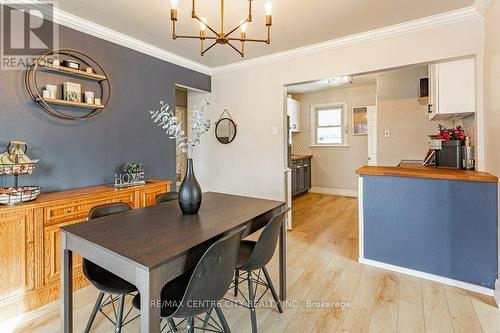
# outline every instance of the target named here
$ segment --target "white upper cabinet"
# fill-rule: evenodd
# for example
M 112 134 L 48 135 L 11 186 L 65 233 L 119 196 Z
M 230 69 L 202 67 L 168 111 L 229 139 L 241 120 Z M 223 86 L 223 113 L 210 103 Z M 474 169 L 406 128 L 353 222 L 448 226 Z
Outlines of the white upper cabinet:
M 475 59 L 467 59 L 463 60 L 453 61 L 435 64 L 429 66 L 429 120 L 438 120 L 457 119 L 464 118 L 474 113 L 476 109 L 476 82 Z
M 290 128 L 292 132 L 300 132 L 300 104 L 299 102 L 288 97 L 287 100 L 287 113 L 290 118 Z

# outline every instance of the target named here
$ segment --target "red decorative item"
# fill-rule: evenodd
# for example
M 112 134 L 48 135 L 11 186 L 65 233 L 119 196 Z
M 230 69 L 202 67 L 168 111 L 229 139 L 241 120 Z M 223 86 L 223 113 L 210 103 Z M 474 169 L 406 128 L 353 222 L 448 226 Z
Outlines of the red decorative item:
M 445 141 L 454 140 L 465 140 L 466 137 L 465 132 L 461 126 L 457 126 L 456 128 L 452 128 L 448 129 L 440 124 L 439 127 L 439 133 L 437 137 L 437 138 Z

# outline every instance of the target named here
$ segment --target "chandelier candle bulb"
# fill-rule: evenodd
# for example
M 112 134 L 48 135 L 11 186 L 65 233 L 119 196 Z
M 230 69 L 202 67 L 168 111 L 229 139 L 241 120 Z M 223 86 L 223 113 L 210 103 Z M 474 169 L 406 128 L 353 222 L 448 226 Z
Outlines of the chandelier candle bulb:
M 171 9 L 176 10 L 178 9 L 178 6 L 179 0 L 170 0 Z
M 172 8 L 171 11 L 171 20 L 173 21 L 177 21 L 177 9 Z
M 207 25 L 208 22 L 207 18 L 203 17 L 200 20 L 200 30 L 201 32 L 205 32 Z
M 273 4 L 271 0 L 267 0 L 269 1 L 266 1 L 264 5 L 266 16 L 271 16 L 273 8 Z
M 240 27 L 241 33 L 246 33 L 248 26 L 249 25 L 245 22 L 246 23 L 242 23 Z

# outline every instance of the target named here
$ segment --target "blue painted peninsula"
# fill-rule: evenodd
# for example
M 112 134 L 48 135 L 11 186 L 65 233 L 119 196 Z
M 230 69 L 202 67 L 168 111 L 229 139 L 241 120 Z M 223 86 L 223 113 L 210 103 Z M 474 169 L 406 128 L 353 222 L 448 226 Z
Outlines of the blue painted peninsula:
M 444 169 L 414 165 L 415 166 L 387 167 L 364 166 L 356 171 L 359 176 L 360 261 L 369 264 L 493 295 L 498 274 L 498 177 L 482 172 Z

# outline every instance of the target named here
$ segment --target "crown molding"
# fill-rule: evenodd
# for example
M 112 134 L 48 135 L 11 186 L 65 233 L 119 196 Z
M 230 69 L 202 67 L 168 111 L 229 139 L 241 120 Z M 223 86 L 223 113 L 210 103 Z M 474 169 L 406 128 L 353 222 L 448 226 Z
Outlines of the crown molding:
M 57 3 L 56 1 L 53 13 L 53 22 L 87 34 L 142 53 L 164 61 L 190 69 L 208 75 L 212 75 L 212 68 L 181 56 L 175 54 L 109 28 L 102 26 L 90 21 L 64 11 L 57 8 Z M 4 4 L 21 9 L 30 9 L 29 4 L 35 2 L 42 4 L 42 1 L 34 0 L 0 0 L 0 4 Z M 40 13 L 32 13 L 45 18 L 50 11 L 47 7 L 47 10 Z
M 213 75 L 221 74 L 240 70 L 266 64 L 279 62 L 322 53 L 345 47 L 389 37 L 393 37 L 410 32 L 422 30 L 432 27 L 456 23 L 480 17 L 479 13 L 473 6 L 444 13 L 389 26 L 382 28 L 348 36 L 334 39 L 324 42 L 313 44 L 307 46 L 284 51 L 256 58 L 238 62 L 213 68 Z
M 473 5 L 473 6 L 476 10 L 481 16 L 485 16 L 491 7 L 495 0 L 474 0 Z
M 422 30 L 432 27 L 450 24 L 477 18 L 485 14 L 495 0 L 475 0 L 473 6 L 422 18 L 361 33 L 334 39 L 327 41 L 263 56 L 216 67 L 210 67 L 178 55 L 98 24 L 61 10 L 56 7 L 54 11 L 53 20 L 56 23 L 90 35 L 171 63 L 209 75 L 221 74 L 240 70 L 270 63 L 274 63 L 322 53 L 349 46 L 399 35 L 414 31 Z M 0 0 L 0 4 L 7 4 L 14 7 L 24 9 L 29 8 L 28 4 L 35 2 L 44 3 L 39 0 Z

